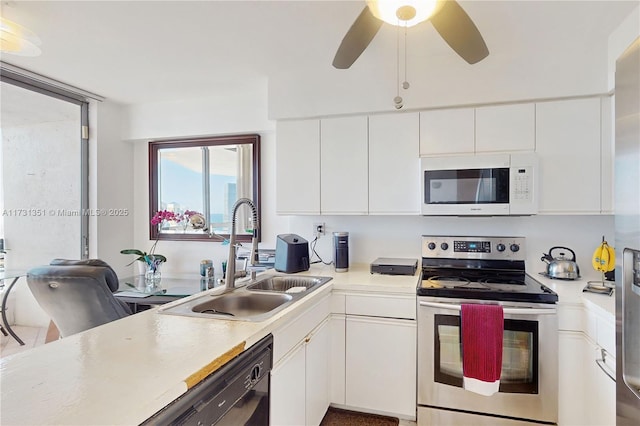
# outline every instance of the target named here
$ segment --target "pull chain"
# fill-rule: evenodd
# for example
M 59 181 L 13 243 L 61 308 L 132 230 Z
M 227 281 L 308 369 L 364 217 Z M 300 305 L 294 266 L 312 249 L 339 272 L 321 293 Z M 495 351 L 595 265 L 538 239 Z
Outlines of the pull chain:
M 393 99 L 395 108 L 400 110 L 403 106 L 403 100 L 399 93 L 400 81 L 400 35 L 400 28 L 398 24 L 397 31 L 397 44 L 396 48 L 397 53 L 396 64 L 397 64 L 396 71 L 396 80 L 397 84 L 396 89 L 396 97 Z
M 407 90 L 410 86 L 410 85 L 407 79 L 407 49 L 408 51 L 407 44 L 408 46 L 407 37 L 407 28 L 405 25 L 404 38 L 404 75 L 404 81 L 402 84 L 403 89 Z

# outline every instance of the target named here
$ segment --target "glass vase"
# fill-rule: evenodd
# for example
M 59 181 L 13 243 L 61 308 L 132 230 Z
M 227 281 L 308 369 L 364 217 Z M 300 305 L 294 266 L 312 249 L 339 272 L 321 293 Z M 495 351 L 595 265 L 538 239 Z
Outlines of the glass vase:
M 147 287 L 154 287 L 158 286 L 161 280 L 161 273 L 159 264 L 157 266 L 147 265 L 145 273 L 145 283 Z

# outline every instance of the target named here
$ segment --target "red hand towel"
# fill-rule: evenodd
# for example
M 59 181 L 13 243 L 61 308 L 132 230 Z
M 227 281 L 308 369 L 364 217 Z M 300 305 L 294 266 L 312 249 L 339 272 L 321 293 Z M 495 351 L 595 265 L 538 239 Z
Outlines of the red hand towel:
M 504 325 L 503 308 L 499 305 L 461 304 L 461 325 L 463 372 L 463 388 L 467 390 L 488 396 L 498 392 L 502 363 L 503 335 Z

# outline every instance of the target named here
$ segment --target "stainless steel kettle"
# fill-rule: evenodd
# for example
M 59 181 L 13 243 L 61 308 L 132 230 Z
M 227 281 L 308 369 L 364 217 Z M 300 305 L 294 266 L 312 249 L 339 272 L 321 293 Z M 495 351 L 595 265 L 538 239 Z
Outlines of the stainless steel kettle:
M 576 256 L 574 251 L 566 247 L 557 246 L 551 248 L 548 254 L 543 254 L 541 260 L 547 264 L 546 275 L 550 278 L 569 280 L 574 280 L 580 278 L 579 268 L 576 262 Z M 572 257 L 571 260 L 565 256 L 565 252 L 559 252 L 559 257 L 553 257 L 552 251 L 557 250 L 562 250 L 562 249 L 571 253 Z

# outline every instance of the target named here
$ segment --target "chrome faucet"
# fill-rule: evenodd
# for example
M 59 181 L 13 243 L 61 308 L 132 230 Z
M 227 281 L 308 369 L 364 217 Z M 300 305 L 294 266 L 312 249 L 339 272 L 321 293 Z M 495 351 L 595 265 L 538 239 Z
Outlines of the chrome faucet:
M 252 247 L 250 255 L 250 262 L 251 266 L 256 266 L 258 262 L 258 244 L 257 233 L 259 229 L 257 210 L 253 202 L 247 198 L 239 198 L 233 206 L 232 211 L 232 218 L 229 242 L 229 254 L 227 264 L 227 268 L 225 280 L 225 287 L 227 290 L 235 288 L 236 268 L 236 214 L 238 209 L 242 204 L 246 204 L 251 208 L 253 224 Z M 251 268 L 251 279 L 255 279 L 255 268 Z

